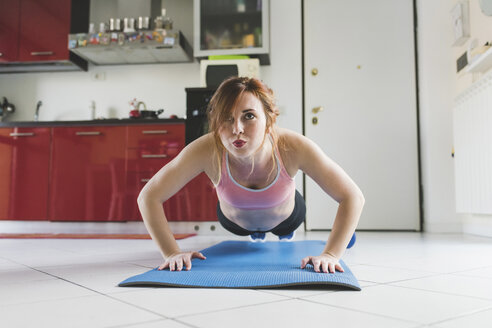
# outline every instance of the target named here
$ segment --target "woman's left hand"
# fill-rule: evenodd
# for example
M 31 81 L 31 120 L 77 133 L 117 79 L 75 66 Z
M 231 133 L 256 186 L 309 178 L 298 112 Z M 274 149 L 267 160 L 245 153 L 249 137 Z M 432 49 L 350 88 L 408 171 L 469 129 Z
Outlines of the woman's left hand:
M 339 262 L 337 258 L 327 254 L 322 254 L 318 256 L 309 256 L 302 259 L 301 264 L 301 269 L 305 268 L 307 264 L 311 264 L 314 268 L 315 272 L 334 273 L 336 269 L 337 271 L 344 272 L 344 271 Z

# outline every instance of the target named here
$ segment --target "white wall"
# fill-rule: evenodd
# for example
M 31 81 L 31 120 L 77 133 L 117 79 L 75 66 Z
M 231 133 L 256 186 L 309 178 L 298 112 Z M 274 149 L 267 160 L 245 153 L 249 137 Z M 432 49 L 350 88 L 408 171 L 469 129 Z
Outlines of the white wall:
M 492 39 L 492 17 L 485 16 L 480 10 L 478 0 L 469 0 L 470 12 L 471 38 L 462 46 L 453 47 L 452 23 L 450 13 L 458 0 L 417 0 L 418 22 L 418 45 L 420 104 L 422 171 L 423 172 L 425 231 L 436 232 L 456 232 L 463 231 L 469 233 L 480 234 L 486 231 L 492 231 L 492 218 L 479 217 L 471 215 L 456 215 L 455 208 L 454 164 L 451 155 L 453 147 L 453 114 L 452 110 L 455 97 L 461 92 L 470 86 L 480 76 L 468 74 L 463 71 L 456 73 L 456 59 L 465 52 L 471 39 L 476 37 L 481 45 Z
M 90 65 L 88 72 L 25 73 L 19 74 L 0 74 L 0 96 L 7 96 L 10 102 L 14 103 L 18 110 L 6 120 L 25 121 L 33 120 L 37 100 L 43 100 L 43 105 L 40 111 L 40 120 L 81 120 L 90 118 L 90 101 L 95 100 L 97 116 L 108 118 L 126 118 L 130 109 L 129 101 L 134 98 L 144 101 L 150 109 L 165 108 L 164 117 L 175 114 L 181 117 L 185 116 L 186 96 L 184 87 L 199 87 L 199 65 L 197 61 L 192 63 L 178 64 L 143 65 L 102 66 Z M 301 32 L 300 0 L 271 0 L 271 66 L 261 66 L 260 73 L 263 80 L 275 91 L 282 114 L 278 124 L 301 132 L 302 115 Z M 191 25 L 191 0 L 186 0 L 183 7 L 190 15 L 179 15 L 183 20 L 188 18 Z M 169 9 L 168 14 L 172 17 L 173 12 L 178 16 L 176 7 L 164 2 Z M 94 80 L 95 73 L 105 73 L 105 80 Z M 175 26 L 184 25 L 175 19 Z
M 452 41 L 452 29 L 450 11 L 454 2 L 450 0 L 417 0 L 418 28 L 419 101 L 420 117 L 421 157 L 422 178 L 424 198 L 424 230 L 432 232 L 454 232 L 461 231 L 461 223 L 455 212 L 454 179 L 454 164 L 451 156 L 453 144 L 452 117 L 452 111 L 453 97 L 455 85 L 454 72 L 455 63 L 454 52 L 451 47 Z
M 12 121 L 33 121 L 37 101 L 42 99 L 43 105 L 40 110 L 40 120 L 48 121 L 57 120 L 85 120 L 91 118 L 90 104 L 93 99 L 96 103 L 96 116 L 108 118 L 126 118 L 130 109 L 129 101 L 134 98 L 144 101 L 149 109 L 165 108 L 165 113 L 159 117 L 169 117 L 172 113 L 184 118 L 186 111 L 186 100 L 185 87 L 199 87 L 199 62 L 176 64 L 105 66 L 90 65 L 88 72 L 25 73 L 19 74 L 0 74 L 0 96 L 6 96 L 17 108 L 16 112 L 6 119 Z M 301 17 L 301 0 L 270 0 L 271 66 L 260 66 L 260 77 L 274 90 L 281 113 L 277 124 L 301 133 L 302 126 Z M 190 44 L 193 44 L 192 35 L 192 0 L 179 0 L 178 5 L 176 1 L 166 0 L 162 3 L 167 9 L 167 13 L 174 20 L 176 28 L 182 26 Z M 302 191 L 302 175 L 297 175 L 297 188 Z M 105 73 L 105 80 L 94 80 L 94 74 Z M 180 13 L 178 6 L 182 6 Z
M 479 46 L 492 41 L 492 16 L 487 16 L 482 13 L 479 4 L 479 0 L 469 0 L 470 18 L 470 30 L 471 38 L 462 46 L 453 48 L 454 57 L 457 58 L 466 51 L 470 43 L 473 39 L 477 39 Z M 463 225 L 463 232 L 473 234 L 492 237 L 492 215 L 466 214 L 468 215 L 460 215 Z M 454 74 L 454 97 L 458 96 L 458 95 L 490 71 L 490 69 L 486 72 L 470 74 L 462 71 L 458 74 Z
M 6 74 L 0 75 L 0 96 L 7 96 L 17 107 L 17 111 L 9 120 L 33 120 L 36 101 L 42 100 L 44 104 L 40 113 L 41 120 L 69 120 L 90 119 L 89 105 L 91 100 L 96 100 L 97 115 L 107 117 L 127 117 L 130 108 L 128 101 L 135 97 L 146 102 L 150 109 L 166 108 L 165 116 L 173 114 L 185 116 L 185 87 L 195 87 L 199 85 L 199 63 L 182 64 L 107 66 L 90 66 L 89 72 Z M 457 232 L 462 230 L 462 218 L 455 214 L 453 161 L 451 155 L 453 145 L 452 134 L 452 107 L 454 97 L 472 82 L 472 76 L 458 76 L 455 72 L 455 61 L 464 48 L 452 48 L 452 35 L 450 11 L 455 4 L 455 0 L 417 0 L 420 101 L 421 147 L 424 194 L 425 230 L 433 232 Z M 280 109 L 279 125 L 301 132 L 302 128 L 301 17 L 301 0 L 271 0 L 271 66 L 261 66 L 262 79 L 275 91 Z M 472 35 L 480 38 L 480 43 L 491 37 L 492 19 L 483 15 L 478 8 L 478 0 L 471 0 Z M 107 75 L 104 81 L 93 80 L 93 74 L 103 72 Z M 302 181 L 298 178 L 298 189 Z

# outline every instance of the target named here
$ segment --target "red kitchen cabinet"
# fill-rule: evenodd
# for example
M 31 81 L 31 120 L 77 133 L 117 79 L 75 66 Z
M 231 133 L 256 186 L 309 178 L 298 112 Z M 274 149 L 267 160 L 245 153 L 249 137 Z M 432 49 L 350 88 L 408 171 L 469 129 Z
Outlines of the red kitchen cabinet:
M 185 124 L 180 124 L 128 126 L 127 153 L 126 192 L 130 199 L 127 203 L 125 219 L 130 221 L 142 219 L 139 213 L 136 198 L 148 180 L 165 165 L 178 155 L 185 145 Z M 164 211 L 169 221 L 216 221 L 216 211 L 217 197 L 213 186 L 206 175 L 202 173 L 186 185 L 177 193 L 163 204 Z
M 90 0 L 0 0 L 0 73 L 19 72 L 68 71 L 87 70 L 87 61 L 68 50 L 68 34 L 87 33 L 89 26 L 89 12 Z
M 50 201 L 50 220 L 57 221 L 121 221 L 124 210 L 120 209 L 124 205 L 119 192 L 125 189 L 125 149 L 126 127 L 122 126 L 84 126 L 79 127 L 53 127 L 51 178 Z
M 0 128 L 0 220 L 48 220 L 48 199 L 50 154 L 51 128 Z
M 69 55 L 68 44 L 68 35 L 70 32 L 71 4 L 71 0 L 21 0 L 21 6 L 20 10 L 21 16 L 19 50 L 19 60 L 25 62 L 36 61 L 51 61 L 68 59 Z
M 19 35 L 20 4 L 20 0 L 0 0 L 0 62 L 8 62 L 17 61 L 18 57 Z

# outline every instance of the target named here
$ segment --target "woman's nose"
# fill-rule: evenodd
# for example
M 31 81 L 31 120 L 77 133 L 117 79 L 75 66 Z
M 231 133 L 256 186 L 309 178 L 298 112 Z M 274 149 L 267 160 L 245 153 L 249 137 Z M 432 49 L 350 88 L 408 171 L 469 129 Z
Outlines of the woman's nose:
M 235 120 L 233 127 L 233 134 L 239 134 L 244 132 L 243 125 L 241 121 L 239 120 Z

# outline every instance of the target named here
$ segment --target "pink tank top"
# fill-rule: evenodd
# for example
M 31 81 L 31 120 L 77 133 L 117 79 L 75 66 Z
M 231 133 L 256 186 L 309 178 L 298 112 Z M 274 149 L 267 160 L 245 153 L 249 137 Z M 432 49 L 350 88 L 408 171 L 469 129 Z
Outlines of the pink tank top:
M 221 176 L 219 183 L 216 187 L 217 194 L 220 200 L 225 202 L 234 207 L 241 209 L 263 209 L 272 208 L 279 205 L 289 198 L 295 191 L 295 180 L 289 176 L 281 160 L 278 150 L 275 150 L 275 156 L 277 164 L 277 175 L 274 181 L 266 187 L 261 189 L 253 189 L 245 187 L 239 184 L 231 175 L 229 167 L 228 153 L 225 150 L 222 160 Z

